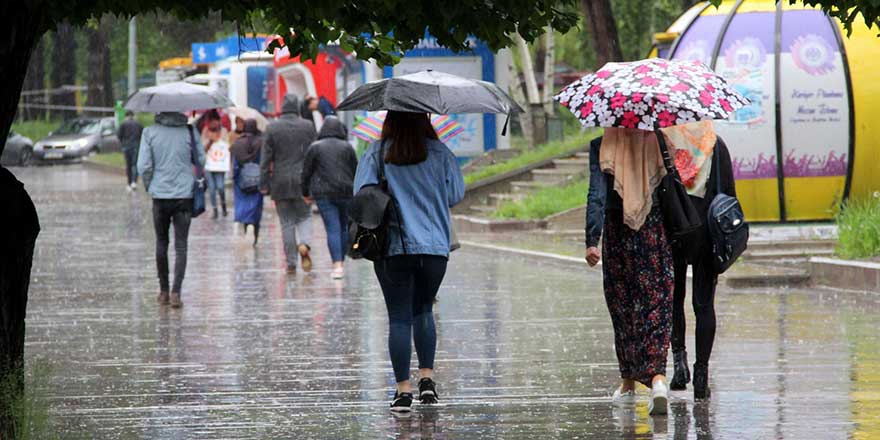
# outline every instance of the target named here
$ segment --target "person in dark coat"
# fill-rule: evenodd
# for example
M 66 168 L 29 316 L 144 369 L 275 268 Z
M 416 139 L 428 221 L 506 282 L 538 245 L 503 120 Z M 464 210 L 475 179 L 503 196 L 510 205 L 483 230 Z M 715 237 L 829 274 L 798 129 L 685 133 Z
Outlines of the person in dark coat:
M 127 184 L 129 191 L 136 189 L 137 185 L 137 157 L 139 149 L 143 127 L 138 121 L 134 119 L 134 113 L 127 110 L 125 119 L 119 128 L 118 135 L 121 145 L 121 149 L 124 155 L 126 167 Z
M 669 387 L 673 390 L 684 390 L 690 379 L 685 342 L 685 324 L 684 304 L 686 295 L 687 267 L 690 263 L 693 267 L 692 303 L 696 319 L 695 337 L 696 343 L 696 361 L 694 365 L 693 387 L 695 399 L 708 399 L 711 393 L 708 383 L 708 365 L 714 341 L 716 329 L 716 319 L 714 307 L 714 300 L 718 276 L 712 262 L 713 258 L 710 243 L 708 224 L 704 223 L 703 240 L 692 258 L 674 254 L 674 278 L 672 346 L 674 361 L 674 375 Z M 721 191 L 730 196 L 737 197 L 730 154 L 722 138 L 714 134 L 714 130 L 708 124 L 708 129 L 713 131 L 705 136 L 688 136 L 692 139 L 703 139 L 707 146 L 690 149 L 697 152 L 701 149 L 710 153 L 705 155 L 704 166 L 708 173 L 708 178 L 701 181 L 687 179 L 687 171 L 679 170 L 693 203 L 701 218 L 706 220 L 710 203 L 718 193 L 719 179 Z M 680 150 L 681 145 L 675 145 Z
M 353 192 L 353 183 L 358 161 L 353 148 L 347 140 L 347 131 L 343 123 L 336 117 L 330 115 L 325 121 L 318 136 L 318 140 L 310 146 L 307 152 L 303 168 L 302 181 L 302 190 L 306 202 L 316 201 L 320 211 L 327 235 L 327 242 L 334 268 L 332 273 L 333 279 L 341 279 L 344 275 L 343 263 L 348 242 L 348 208 Z
M 259 167 L 261 149 L 263 141 L 257 128 L 257 122 L 253 118 L 243 122 L 243 129 L 231 148 L 233 168 L 234 210 L 234 221 L 243 224 L 245 234 L 249 225 L 253 227 L 254 239 L 253 243 L 255 247 L 258 241 L 263 207 L 263 194 L 258 191 L 245 191 L 242 187 L 242 170 L 248 164 L 255 164 Z
M 306 152 L 310 144 L 316 140 L 317 135 L 314 125 L 300 116 L 301 109 L 299 99 L 294 95 L 288 95 L 284 98 L 281 117 L 270 123 L 266 130 L 260 158 L 261 178 L 261 193 L 270 194 L 275 203 L 281 225 L 288 273 L 294 274 L 297 266 L 298 253 L 301 260 L 303 270 L 307 272 L 311 270 L 310 246 L 312 231 L 310 206 L 304 201 L 301 186 L 302 167 Z

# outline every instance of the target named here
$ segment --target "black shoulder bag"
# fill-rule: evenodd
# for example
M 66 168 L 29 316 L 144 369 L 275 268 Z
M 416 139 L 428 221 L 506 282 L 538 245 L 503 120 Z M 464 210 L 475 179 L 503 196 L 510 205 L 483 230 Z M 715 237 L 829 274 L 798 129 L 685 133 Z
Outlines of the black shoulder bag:
M 404 253 L 407 254 L 403 234 L 403 230 L 401 218 L 398 212 L 394 198 L 385 175 L 384 164 L 384 140 L 378 152 L 378 184 L 365 186 L 359 190 L 352 199 L 349 210 L 349 216 L 351 220 L 350 231 L 351 243 L 348 255 L 354 259 L 363 258 L 372 261 L 377 261 L 386 257 L 388 249 L 388 242 L 390 214 L 393 210 L 396 217 L 400 233 L 400 238 Z
M 682 256 L 691 257 L 700 246 L 703 236 L 703 222 L 688 193 L 686 188 L 682 182 L 667 147 L 664 135 L 660 130 L 655 130 L 667 174 L 661 181 L 659 189 L 660 200 L 667 237 L 675 253 Z
M 714 267 L 718 274 L 724 273 L 739 257 L 746 250 L 749 237 L 749 227 L 738 199 L 723 193 L 721 186 L 721 171 L 717 148 L 716 148 L 714 161 L 717 184 L 717 192 L 709 206 L 707 215 L 708 227 Z

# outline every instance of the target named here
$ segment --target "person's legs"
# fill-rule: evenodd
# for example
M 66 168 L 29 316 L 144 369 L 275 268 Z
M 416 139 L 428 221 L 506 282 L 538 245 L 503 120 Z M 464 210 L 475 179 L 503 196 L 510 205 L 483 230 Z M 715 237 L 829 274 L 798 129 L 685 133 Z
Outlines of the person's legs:
M 217 190 L 214 176 L 215 172 L 206 172 L 205 179 L 207 184 L 207 188 L 209 195 L 211 206 L 213 207 L 215 218 L 216 216 L 218 207 L 216 197 L 216 190 Z
M 136 155 L 137 153 L 135 148 L 129 148 L 124 151 L 124 156 L 126 167 L 127 184 L 130 186 L 137 181 L 135 154 Z
M 686 295 L 687 273 L 688 262 L 686 258 L 675 256 L 674 262 L 673 316 L 671 345 L 674 359 L 674 374 L 670 384 L 671 390 L 684 390 L 690 381 L 690 372 L 687 363 L 687 357 L 685 340 L 686 326 L 686 319 L 684 311 L 684 304 Z
M 160 287 L 160 295 L 167 295 L 170 289 L 169 284 L 168 252 L 169 240 L 169 230 L 171 222 L 171 217 L 168 213 L 167 207 L 168 201 L 159 199 L 153 199 L 153 219 L 156 238 L 156 259 L 157 271 Z
M 383 292 L 389 317 L 389 334 L 388 345 L 398 391 L 402 393 L 412 392 L 409 380 L 409 372 L 412 350 L 413 303 L 415 284 L 415 278 L 414 274 L 417 270 L 412 263 L 414 256 L 398 256 L 380 260 L 374 263 L 374 270 Z
M 422 377 L 431 377 L 433 372 L 437 341 L 435 324 L 432 309 L 435 298 L 446 272 L 448 260 L 444 257 L 438 256 L 420 256 L 414 282 L 415 287 L 412 313 L 413 317 L 413 337 L 419 363 L 419 367 Z
M 341 259 L 340 261 L 344 261 L 349 244 L 349 222 L 348 211 L 350 203 L 350 198 L 345 198 L 336 200 L 337 209 L 339 216 L 340 231 Z
M 276 203 L 276 209 L 278 214 L 282 232 L 283 245 L 285 253 L 288 269 L 297 267 L 297 245 L 295 208 L 293 204 L 293 200 L 278 200 Z
M 320 213 L 326 232 L 328 249 L 330 253 L 333 263 L 341 262 L 343 258 L 342 245 L 340 242 L 340 233 L 339 214 L 337 206 L 332 199 L 318 199 L 316 202 L 319 208 Z
M 693 268 L 693 275 L 694 279 L 692 303 L 696 317 L 696 328 L 695 332 L 696 346 L 696 365 L 708 365 L 712 350 L 716 331 L 716 318 L 714 306 L 714 300 L 717 283 L 717 276 L 710 260 L 701 259 L 695 262 Z
M 628 279 L 627 266 L 623 257 L 623 226 L 621 216 L 610 214 L 606 219 L 602 244 L 602 252 L 603 262 L 602 266 L 604 295 L 614 331 L 615 349 L 618 361 L 621 383 L 619 389 L 623 394 L 633 391 L 635 387 L 633 362 L 631 353 L 627 348 L 630 342 L 633 331 L 630 315 L 631 306 L 627 286 Z
M 219 197 L 223 215 L 224 217 L 227 216 L 226 200 L 225 193 L 225 172 L 212 172 L 211 174 L 214 180 L 215 187 L 215 191 L 217 191 Z
M 174 243 L 176 255 L 175 261 L 174 278 L 172 289 L 172 294 L 180 294 L 187 263 L 187 250 L 188 234 L 191 221 L 192 209 L 192 199 L 183 199 L 177 201 L 172 217 L 174 228 L 175 243 Z
M 300 256 L 302 269 L 306 272 L 312 271 L 312 260 L 310 255 L 312 238 L 312 228 L 313 230 L 311 207 L 301 199 L 296 199 L 292 201 L 294 205 L 296 237 L 297 239 L 297 249 Z

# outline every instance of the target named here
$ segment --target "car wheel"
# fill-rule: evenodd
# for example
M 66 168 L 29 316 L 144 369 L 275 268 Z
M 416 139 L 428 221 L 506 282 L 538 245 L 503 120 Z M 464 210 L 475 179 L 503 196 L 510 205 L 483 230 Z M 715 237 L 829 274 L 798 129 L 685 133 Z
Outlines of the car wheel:
M 19 156 L 19 162 L 20 166 L 27 166 L 31 164 L 33 157 L 33 152 L 32 147 L 26 146 L 21 149 Z

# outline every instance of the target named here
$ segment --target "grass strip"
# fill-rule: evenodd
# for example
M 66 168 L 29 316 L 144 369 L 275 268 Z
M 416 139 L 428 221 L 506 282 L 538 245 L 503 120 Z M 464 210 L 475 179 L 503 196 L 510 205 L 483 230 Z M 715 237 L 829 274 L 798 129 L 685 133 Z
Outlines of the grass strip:
M 849 199 L 843 206 L 836 218 L 838 226 L 838 243 L 835 252 L 840 256 L 847 259 L 866 259 L 880 257 L 880 190 L 868 198 L 862 199 Z
M 588 180 L 582 179 L 563 186 L 552 186 L 540 189 L 530 194 L 520 201 L 507 201 L 502 203 L 494 213 L 494 217 L 502 219 L 534 220 L 543 219 L 551 215 L 585 204 L 588 190 Z

